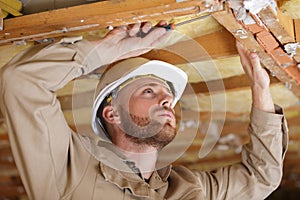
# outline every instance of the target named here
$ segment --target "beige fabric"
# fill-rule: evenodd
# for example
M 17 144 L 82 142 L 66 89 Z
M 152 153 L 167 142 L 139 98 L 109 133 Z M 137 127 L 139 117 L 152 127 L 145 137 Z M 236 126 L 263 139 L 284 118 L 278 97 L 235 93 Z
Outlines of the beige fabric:
M 27 193 L 30 199 L 44 200 L 67 199 L 108 199 L 112 200 L 129 199 L 151 199 L 155 200 L 166 199 L 172 200 L 179 199 L 252 199 L 256 200 L 266 198 L 281 182 L 283 159 L 287 146 L 287 129 L 286 122 L 282 114 L 276 114 L 266 113 L 253 108 L 251 114 L 251 123 L 249 127 L 250 143 L 244 146 L 242 153 L 242 162 L 231 166 L 225 167 L 209 172 L 191 171 L 183 167 L 168 167 L 155 171 L 148 182 L 144 181 L 138 174 L 131 173 L 131 169 L 124 163 L 125 159 L 111 143 L 98 142 L 72 132 L 65 120 L 58 101 L 53 91 L 62 87 L 71 80 L 89 72 L 99 66 L 96 54 L 87 56 L 91 49 L 88 41 L 74 41 L 69 44 L 65 43 L 54 44 L 47 46 L 41 45 L 25 51 L 13 59 L 1 72 L 1 83 L 0 88 L 1 108 L 9 130 L 9 136 L 14 157 Z M 123 171 L 117 170 L 113 165 L 118 165 Z

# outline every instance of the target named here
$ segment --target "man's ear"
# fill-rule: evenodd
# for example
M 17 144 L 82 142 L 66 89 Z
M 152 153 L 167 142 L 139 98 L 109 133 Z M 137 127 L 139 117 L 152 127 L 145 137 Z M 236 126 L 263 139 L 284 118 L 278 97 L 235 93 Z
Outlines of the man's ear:
M 106 122 L 112 124 L 116 124 L 120 123 L 119 115 L 118 115 L 116 111 L 114 111 L 112 106 L 108 105 L 106 106 L 105 106 L 103 110 L 102 115 Z

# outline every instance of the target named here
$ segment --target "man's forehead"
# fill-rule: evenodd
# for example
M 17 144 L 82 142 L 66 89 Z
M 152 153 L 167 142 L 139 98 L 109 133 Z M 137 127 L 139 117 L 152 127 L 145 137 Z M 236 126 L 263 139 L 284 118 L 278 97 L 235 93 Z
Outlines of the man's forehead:
M 170 87 L 167 82 L 162 79 L 153 77 L 139 77 L 139 78 L 132 80 L 129 82 L 120 87 L 119 90 L 123 95 L 127 93 L 127 95 L 133 94 L 135 92 L 139 89 L 142 88 L 149 86 L 147 87 L 163 87 L 170 91 L 172 93 L 173 93 Z
M 132 82 L 131 84 L 136 85 L 141 85 L 139 84 L 146 85 L 162 85 L 167 86 L 168 84 L 162 79 L 151 77 L 142 77 L 133 81 Z
M 144 76 L 133 77 L 125 81 L 121 84 L 112 92 L 110 98 L 109 96 L 107 102 L 111 102 L 111 98 L 115 98 L 112 96 L 119 96 L 118 93 L 122 94 L 123 97 L 127 97 L 133 95 L 139 88 L 149 86 L 156 86 L 165 87 L 168 91 L 174 95 L 173 91 L 168 83 L 164 80 L 160 78 L 153 75 L 142 75 Z
M 161 86 L 167 88 L 169 91 L 170 89 L 170 88 L 167 82 L 161 79 L 152 77 L 143 77 L 136 79 L 127 84 L 124 88 L 124 89 L 127 88 L 131 90 L 134 89 L 136 89 L 147 86 Z

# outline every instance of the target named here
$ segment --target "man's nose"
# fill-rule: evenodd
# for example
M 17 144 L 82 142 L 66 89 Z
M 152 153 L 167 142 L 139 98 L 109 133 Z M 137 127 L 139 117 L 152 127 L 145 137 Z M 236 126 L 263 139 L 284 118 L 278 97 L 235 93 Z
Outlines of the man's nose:
M 171 94 L 165 93 L 164 93 L 161 98 L 160 103 L 160 105 L 167 108 L 171 108 L 173 101 L 173 96 Z

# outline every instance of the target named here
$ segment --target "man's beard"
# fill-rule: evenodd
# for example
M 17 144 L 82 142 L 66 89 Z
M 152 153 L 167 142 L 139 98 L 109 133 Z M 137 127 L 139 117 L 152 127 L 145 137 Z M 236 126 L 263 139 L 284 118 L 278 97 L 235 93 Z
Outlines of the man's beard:
M 121 120 L 121 128 L 125 133 L 126 138 L 132 142 L 139 145 L 151 146 L 157 149 L 161 149 L 168 144 L 175 138 L 176 134 L 176 128 L 172 126 L 169 120 L 163 123 L 156 120 L 152 120 L 148 117 L 142 117 L 135 115 L 130 114 L 121 106 L 119 106 L 118 109 Z M 166 110 L 168 109 L 160 108 L 159 109 Z

